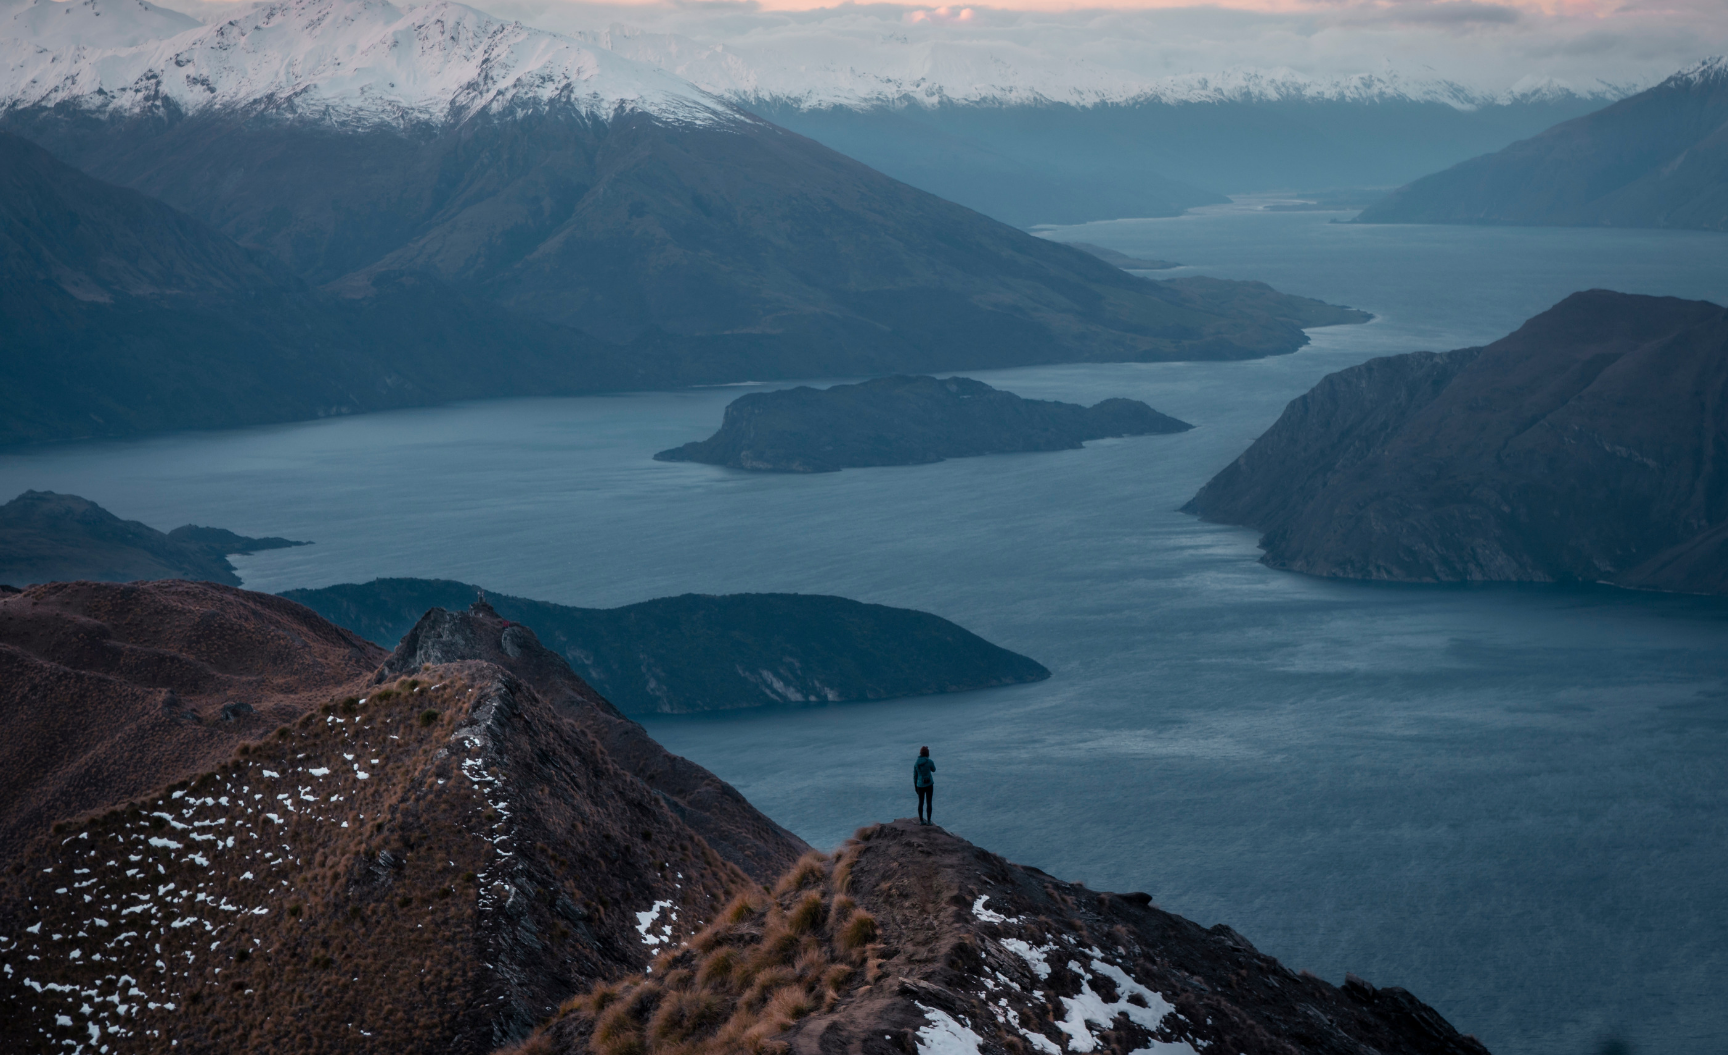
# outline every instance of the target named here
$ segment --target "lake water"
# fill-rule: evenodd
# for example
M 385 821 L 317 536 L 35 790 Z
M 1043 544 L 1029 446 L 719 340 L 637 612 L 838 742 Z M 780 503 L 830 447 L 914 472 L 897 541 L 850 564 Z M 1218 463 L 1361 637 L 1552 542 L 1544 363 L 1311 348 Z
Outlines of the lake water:
M 732 781 L 758 805 L 818 846 L 831 846 L 864 822 L 913 813 L 908 768 L 920 743 L 938 760 L 938 822 L 1002 854 L 1101 889 L 1140 890 L 1206 925 L 1223 920 L 1293 967 L 1407 987 L 1496 1050 L 1728 1049 L 1728 683 L 1728 602 L 1595 589 L 1394 587 L 1313 580 L 1259 566 L 1253 532 L 1201 523 L 1174 511 L 1322 375 L 1377 354 L 1484 343 L 1578 288 L 1728 299 L 1728 237 L 1670 232 L 1346 226 L 1324 213 L 1271 213 L 1241 202 L 1180 218 L 1095 224 L 1055 234 L 1191 264 L 1185 272 L 1247 278 L 1376 312 L 1371 325 L 1320 330 L 1298 354 L 1250 363 L 1064 366 L 976 374 L 1023 395 L 1074 400 L 1134 396 L 1198 426 L 1186 434 L 1093 443 L 1083 450 L 794 477 L 650 461 L 652 452 L 709 434 L 738 389 L 500 402 L 118 444 L 84 444 L 0 456 L 0 493 L 31 487 L 74 492 L 163 529 L 187 522 L 316 540 L 315 546 L 237 559 L 249 587 L 270 591 L 391 575 L 452 577 L 559 603 L 608 606 L 679 592 L 794 591 L 830 593 L 937 612 L 1050 667 L 1045 684 L 945 697 L 648 722 L 653 735 Z

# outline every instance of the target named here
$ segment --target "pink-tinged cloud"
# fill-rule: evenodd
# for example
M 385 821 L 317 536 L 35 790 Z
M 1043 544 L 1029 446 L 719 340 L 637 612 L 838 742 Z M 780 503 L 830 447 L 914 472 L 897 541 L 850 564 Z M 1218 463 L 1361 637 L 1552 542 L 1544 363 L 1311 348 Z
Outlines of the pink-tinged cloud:
M 910 10 L 903 15 L 903 21 L 909 24 L 915 24 L 927 22 L 941 24 L 959 24 L 971 21 L 975 15 L 971 7 L 957 8 L 945 5 L 933 8 Z

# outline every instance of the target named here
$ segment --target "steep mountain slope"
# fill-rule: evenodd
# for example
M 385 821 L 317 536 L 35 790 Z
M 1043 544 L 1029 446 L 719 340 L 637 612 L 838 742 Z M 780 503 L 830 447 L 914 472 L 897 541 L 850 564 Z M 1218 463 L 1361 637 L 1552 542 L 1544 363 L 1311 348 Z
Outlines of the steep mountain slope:
M 287 0 L 154 44 L 11 73 L 0 96 L 6 123 L 98 176 L 156 195 L 249 246 L 268 250 L 305 279 L 367 304 L 396 276 L 414 275 L 608 344 L 579 355 L 607 360 L 614 387 L 1092 359 L 1240 358 L 1290 351 L 1306 341 L 1299 327 L 1359 319 L 1241 284 L 1160 284 L 1137 278 L 909 187 L 709 96 L 659 70 L 445 2 L 404 11 L 377 0 Z
M 1035 661 L 1001 648 L 933 614 L 828 596 L 787 594 L 683 595 L 608 609 L 589 609 L 497 594 L 484 595 L 504 618 L 529 626 L 599 692 L 629 715 L 687 713 L 791 703 L 875 700 L 953 692 L 1046 679 L 1050 673 Z M 285 596 L 377 642 L 392 643 L 406 634 L 430 607 L 461 609 L 480 593 L 479 587 L 454 581 L 398 578 L 283 592 Z
M 819 390 L 805 386 L 744 395 L 727 406 L 720 430 L 708 438 L 655 454 L 656 460 L 700 462 L 758 471 L 791 472 L 834 472 L 846 467 L 912 465 L 991 453 L 1065 450 L 1080 447 L 1087 440 L 1185 431 L 1190 425 L 1155 411 L 1143 402 L 1116 398 L 1088 407 L 1048 400 L 1027 400 L 970 378 L 897 375 Z
M 591 343 L 565 328 L 517 319 L 418 275 L 375 274 L 364 301 L 339 299 L 312 289 L 266 254 L 247 250 L 200 222 L 138 192 L 96 181 L 21 138 L 0 131 L 0 383 L 0 444 L 311 418 L 481 395 L 508 395 L 621 387 L 632 377 L 613 356 L 583 354 Z
M 522 1035 L 567 993 L 645 966 L 657 948 L 691 933 L 756 876 L 772 878 L 808 849 L 707 771 L 667 752 L 595 694 L 526 631 L 480 606 L 465 614 L 434 610 L 374 673 L 381 652 L 289 601 L 203 583 L 53 584 L 0 599 L 0 659 L 29 677 L 6 677 L 8 725 L 41 733 L 21 739 L 3 773 L 29 785 L 27 812 L 8 789 L 8 886 L 0 896 L 0 947 L 15 969 L 0 981 L 8 1009 L 0 1040 L 22 1051 L 80 1042 L 141 1051 L 218 1048 L 487 1051 Z M 205 707 L 240 688 L 252 704 Z M 138 735 L 178 721 L 167 741 Z
M 942 830 L 906 820 L 863 828 L 832 857 L 810 855 L 766 894 L 741 899 L 686 946 L 661 953 L 649 973 L 606 985 L 564 1003 L 558 1016 L 521 1047 L 523 1052 L 1386 1052 L 1484 1052 L 1484 1048 L 1401 988 L 1379 989 L 1351 975 L 1343 988 L 1288 970 L 1223 924 L 1209 929 L 1154 907 L 1148 895 L 1099 893 L 1007 861 Z
M 261 737 L 372 673 L 385 652 L 292 602 L 208 583 L 162 582 L 138 585 L 83 583 L 53 584 L 0 595 L 0 716 L 13 735 L 0 742 L 0 862 L 9 867 L 25 843 L 41 834 L 50 822 L 139 796 L 227 759 L 240 742 Z
M 225 556 L 307 544 L 277 537 L 249 538 L 224 530 L 186 525 L 165 534 L 136 521 L 124 521 L 82 497 L 48 492 L 27 491 L 0 507 L 0 582 L 15 585 L 71 580 L 124 581 L 155 579 L 192 579 L 239 585 L 240 579 Z
M 1259 528 L 1266 564 L 1319 575 L 1424 582 L 1510 581 L 1612 583 L 1633 587 L 1703 593 L 1728 592 L 1728 481 L 1722 474 L 1728 447 L 1728 310 L 1705 302 L 1591 291 L 1573 295 L 1486 348 L 1379 358 L 1329 376 L 1287 408 L 1281 419 L 1183 508 L 1209 519 Z
M 1411 183 L 1364 211 L 1357 220 L 1372 223 L 1463 223 L 1661 227 L 1728 230 L 1728 60 L 1718 57 L 1672 76 L 1655 87 L 1599 111 L 1550 128 L 1542 134 Z

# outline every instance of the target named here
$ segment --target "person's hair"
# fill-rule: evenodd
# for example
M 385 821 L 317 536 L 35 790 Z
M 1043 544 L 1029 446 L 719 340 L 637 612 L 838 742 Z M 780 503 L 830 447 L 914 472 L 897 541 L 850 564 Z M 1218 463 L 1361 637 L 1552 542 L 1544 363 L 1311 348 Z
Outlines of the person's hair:
M 930 755 L 929 748 L 926 746 L 920 749 L 920 757 L 926 757 Z

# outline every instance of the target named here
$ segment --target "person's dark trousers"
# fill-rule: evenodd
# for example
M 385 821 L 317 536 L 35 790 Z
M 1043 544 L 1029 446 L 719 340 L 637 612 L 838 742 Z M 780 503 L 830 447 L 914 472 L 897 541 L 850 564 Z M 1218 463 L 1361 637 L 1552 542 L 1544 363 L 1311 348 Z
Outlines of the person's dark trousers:
M 918 799 L 918 817 L 921 822 L 930 822 L 933 817 L 933 786 L 916 787 Z

